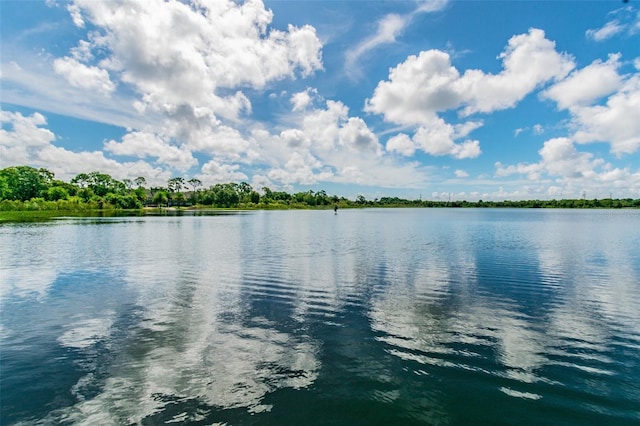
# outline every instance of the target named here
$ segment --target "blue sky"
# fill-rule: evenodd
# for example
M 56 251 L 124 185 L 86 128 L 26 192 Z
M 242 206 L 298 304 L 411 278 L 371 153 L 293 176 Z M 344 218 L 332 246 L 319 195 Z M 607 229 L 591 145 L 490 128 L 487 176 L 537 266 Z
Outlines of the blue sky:
M 164 185 L 171 176 L 197 177 L 207 186 L 220 182 L 246 181 L 254 186 L 291 191 L 320 190 L 349 197 L 361 194 L 371 199 L 384 196 L 431 199 L 520 199 L 640 197 L 640 6 L 634 1 L 269 1 L 129 1 L 125 0 L 29 1 L 1 0 L 0 168 L 21 164 L 49 169 L 65 181 L 82 172 L 101 171 L 120 179 L 144 176 L 151 185 Z

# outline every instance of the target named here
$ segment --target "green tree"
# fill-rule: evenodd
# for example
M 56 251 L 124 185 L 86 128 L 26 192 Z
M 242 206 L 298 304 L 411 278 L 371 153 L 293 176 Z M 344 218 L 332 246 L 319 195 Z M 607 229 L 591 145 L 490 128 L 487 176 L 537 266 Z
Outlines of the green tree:
M 39 197 L 42 192 L 46 190 L 54 175 L 46 169 L 37 169 L 27 166 L 10 167 L 0 170 L 0 176 L 3 181 L 3 197 L 14 200 L 27 201 L 32 198 Z
M 144 187 L 146 184 L 146 179 L 143 177 L 138 177 L 133 180 L 134 184 L 139 188 Z
M 262 188 L 263 196 L 262 194 L 261 198 L 263 201 L 267 201 L 272 199 L 272 194 L 273 194 L 272 190 L 268 187 L 266 187 L 266 186 Z
M 81 188 L 87 188 L 89 184 L 90 180 L 90 178 L 88 174 L 84 173 L 81 173 L 72 178 L 70 182 L 77 185 Z
M 158 206 L 158 207 L 167 205 L 169 198 L 166 192 L 164 191 L 157 191 L 154 195 L 152 201 L 152 202 Z
M 182 191 L 185 187 L 185 182 L 184 178 L 180 177 L 175 177 L 168 180 L 167 185 L 168 190 L 173 193 Z
M 142 208 L 142 205 L 138 199 L 132 194 L 125 195 L 114 193 L 110 193 L 105 196 L 105 201 L 113 206 L 118 209 L 137 209 Z
M 180 206 L 184 203 L 186 199 L 184 194 L 182 192 L 178 192 L 174 195 L 173 199 L 177 202 L 178 206 Z
M 217 207 L 236 207 L 240 201 L 240 197 L 237 188 L 237 184 L 233 183 L 228 183 L 224 184 L 217 184 L 213 186 L 203 195 L 203 203 L 213 205 Z
M 94 194 L 100 197 L 103 197 L 109 193 L 125 193 L 125 184 L 111 177 L 110 175 L 95 171 L 88 174 L 84 173 L 79 174 L 71 180 L 71 183 L 77 184 L 81 188 L 88 188 L 92 190 Z
M 310 190 L 308 191 L 307 191 L 304 197 L 304 201 L 307 205 L 311 206 L 315 206 L 316 204 L 316 198 L 314 195 L 314 191 Z
M 136 197 L 141 203 L 146 203 L 147 199 L 147 192 L 144 187 L 140 186 L 134 190 L 133 193 Z
M 315 204 L 318 205 L 327 205 L 331 202 L 325 190 L 321 190 L 315 193 Z
M 194 206 L 198 201 L 198 193 L 199 189 L 202 185 L 202 181 L 196 178 L 192 178 L 188 180 L 188 182 L 192 188 L 191 202 Z
M 10 187 L 6 176 L 4 176 L 1 171 L 0 174 L 0 200 L 8 200 L 12 199 L 12 190 Z
M 78 186 L 70 183 L 59 180 L 54 180 L 51 182 L 50 187 L 60 187 L 67 191 L 68 195 L 70 196 L 76 196 L 79 189 Z
M 237 187 L 237 193 L 238 191 L 240 197 L 240 201 L 245 203 L 250 202 L 251 193 L 254 189 L 246 182 L 241 182 Z
M 77 191 L 77 196 L 81 198 L 84 202 L 87 202 L 91 200 L 95 195 L 93 191 L 89 188 L 82 188 Z
M 196 178 L 192 178 L 188 180 L 188 182 L 191 186 L 194 193 L 196 192 L 198 188 L 202 186 L 202 181 Z
M 239 194 L 235 189 L 235 185 L 229 185 L 227 184 L 223 190 L 221 194 L 220 203 L 221 207 L 237 207 L 240 200 Z
M 53 186 L 49 188 L 44 194 L 44 198 L 49 201 L 55 201 L 68 199 L 69 194 L 66 189 L 60 186 Z
M 44 168 L 40 168 L 39 170 L 38 168 L 38 174 L 40 175 L 41 179 L 41 183 L 46 187 L 50 186 L 52 184 L 54 177 L 54 173 Z
M 275 191 L 271 193 L 271 197 L 274 201 L 275 200 L 287 202 L 291 199 L 292 195 L 284 191 L 279 191 L 275 192 Z

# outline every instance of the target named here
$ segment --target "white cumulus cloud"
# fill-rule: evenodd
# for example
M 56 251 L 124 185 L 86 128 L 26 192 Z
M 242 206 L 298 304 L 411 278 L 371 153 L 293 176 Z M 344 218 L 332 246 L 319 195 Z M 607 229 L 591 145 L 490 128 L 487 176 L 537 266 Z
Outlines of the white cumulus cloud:
M 470 129 L 474 128 L 477 123 L 463 124 L 457 127 L 445 122 L 442 118 L 437 117 L 427 124 L 419 127 L 409 142 L 402 134 L 390 139 L 393 149 L 405 155 L 411 151 L 410 142 L 414 149 L 419 149 L 428 154 L 435 156 L 450 156 L 457 159 L 474 158 L 478 157 L 481 153 L 480 145 L 479 141 L 467 139 L 462 142 L 456 142 L 455 140 L 466 135 Z
M 18 165 L 27 165 L 31 163 L 31 157 L 37 154 L 39 151 L 48 146 L 55 140 L 55 135 L 50 130 L 43 127 L 46 123 L 45 117 L 39 113 L 35 113 L 30 116 L 24 116 L 18 112 L 14 113 L 8 111 L 0 110 L 0 168 Z
M 388 139 L 386 146 L 386 150 L 390 152 L 397 152 L 402 155 L 408 157 L 414 155 L 416 148 L 414 143 L 408 135 L 402 133 L 392 137 Z
M 609 144 L 614 155 L 631 154 L 640 149 L 640 74 L 620 75 L 619 73 L 621 55 L 612 53 L 606 62 L 597 60 L 584 68 L 575 71 L 566 78 L 543 92 L 542 96 L 557 102 L 559 108 L 568 110 L 571 115 L 572 139 L 579 143 L 604 142 Z
M 495 164 L 497 177 L 503 177 L 515 174 L 525 175 L 529 180 L 539 182 L 545 179 L 552 178 L 554 184 L 548 188 L 558 187 L 567 189 L 565 195 L 585 190 L 593 194 L 608 194 L 615 188 L 635 188 L 635 194 L 640 196 L 640 171 L 633 171 L 627 168 L 615 168 L 609 163 L 591 153 L 578 151 L 571 139 L 562 137 L 547 140 L 539 151 L 540 161 L 536 163 L 521 163 L 505 166 L 499 162 Z
M 609 97 L 604 105 L 597 105 L 581 107 L 577 107 L 571 110 L 573 117 L 573 123 L 578 129 L 572 137 L 579 143 L 602 142 L 610 143 L 611 151 L 615 154 L 631 154 L 637 152 L 640 148 L 640 75 L 635 75 L 626 82 L 620 90 Z
M 7 147 L 13 147 L 22 146 L 26 147 L 33 146 L 42 146 L 47 145 L 55 140 L 55 135 L 49 129 L 42 127 L 47 124 L 46 118 L 41 114 L 36 112 L 30 116 L 24 116 L 19 112 L 12 112 L 0 110 L 0 123 L 2 126 L 0 129 L 0 145 Z
M 503 64 L 503 71 L 498 74 L 487 74 L 480 70 L 468 70 L 462 74 L 451 64 L 451 59 L 448 53 L 437 50 L 422 51 L 418 56 L 411 55 L 407 60 L 391 70 L 387 81 L 381 81 L 376 88 L 372 97 L 366 101 L 365 110 L 373 113 L 382 114 L 387 121 L 402 124 L 418 125 L 431 122 L 435 113 L 462 108 L 460 112 L 464 116 L 480 112 L 486 113 L 513 107 L 520 100 L 539 86 L 551 80 L 563 78 L 575 65 L 569 56 L 556 52 L 554 43 L 546 38 L 543 30 L 531 29 L 528 33 L 515 36 L 510 39 L 506 49 L 500 54 Z
M 478 157 L 481 153 L 479 141 L 475 140 L 467 140 L 461 143 L 455 143 L 452 137 L 453 128 L 439 118 L 433 125 L 419 128 L 413 138 L 414 141 L 421 150 L 431 155 L 438 156 L 448 155 L 458 159 L 471 158 Z
M 119 72 L 123 81 L 133 86 L 142 96 L 142 100 L 151 107 L 183 104 L 209 107 L 217 114 L 237 114 L 239 109 L 230 108 L 226 101 L 228 95 L 220 94 L 220 89 L 232 89 L 247 85 L 260 89 L 270 81 L 293 76 L 297 69 L 303 76 L 322 68 L 320 42 L 311 26 L 295 27 L 290 25 L 286 31 L 268 29 L 273 17 L 260 1 L 249 1 L 239 4 L 229 0 L 185 3 L 173 0 L 168 1 L 152 0 L 145 1 L 99 2 L 88 0 L 76 0 L 73 5 L 81 11 L 84 18 L 99 28 L 100 36 L 93 39 L 94 47 L 108 50 L 110 54 L 109 61 L 103 61 L 103 66 Z
M 350 116 L 348 107 L 339 101 L 327 100 L 322 107 L 308 108 L 296 116 L 296 125 L 282 131 L 277 136 L 263 130 L 254 132 L 252 137 L 259 141 L 259 158 L 270 167 L 259 177 L 260 184 L 283 185 L 301 184 L 306 185 L 324 182 L 353 183 L 391 187 L 417 187 L 425 184 L 427 177 L 425 172 L 418 163 L 403 163 L 399 158 L 387 155 L 391 150 L 388 145 L 386 152 L 378 138 L 362 118 Z
M 613 92 L 619 88 L 622 83 L 622 79 L 618 72 L 620 65 L 620 54 L 611 54 L 606 62 L 597 60 L 588 66 L 573 72 L 565 79 L 557 83 L 541 94 L 542 96 L 556 101 L 561 109 L 565 109 L 575 106 L 589 104 L 596 100 Z
M 370 130 L 364 120 L 358 117 L 350 117 L 344 124 L 339 131 L 339 143 L 348 147 L 357 152 L 364 150 L 374 151 L 378 155 L 382 155 L 382 149 L 375 134 Z
M 202 174 L 195 175 L 200 179 L 205 186 L 219 183 L 223 183 L 245 181 L 248 179 L 247 175 L 239 170 L 240 166 L 237 164 L 229 164 L 221 163 L 215 160 L 211 160 L 204 164 L 201 169 Z
M 105 150 L 116 155 L 127 156 L 131 156 L 140 158 L 155 157 L 159 163 L 165 164 L 177 169 L 185 171 L 197 163 L 190 151 L 183 146 L 179 147 L 172 145 L 163 139 L 158 135 L 146 132 L 134 132 L 126 134 L 122 139 L 122 143 L 111 140 L 105 143 Z
M 293 152 L 283 168 L 277 168 L 273 169 L 268 172 L 268 177 L 273 180 L 286 184 L 291 184 L 296 183 L 304 185 L 314 184 L 331 176 L 324 176 L 317 171 L 322 167 L 322 163 L 307 151 L 304 155 L 298 152 Z
M 97 171 L 109 174 L 117 179 L 132 178 L 144 175 L 150 184 L 161 185 L 170 177 L 169 173 L 144 161 L 126 162 L 122 163 L 106 157 L 102 151 L 85 151 L 75 152 L 54 145 L 57 136 L 50 130 L 46 128 L 47 122 L 43 114 L 35 113 L 30 116 L 23 116 L 20 112 L 14 113 L 0 110 L 0 121 L 2 125 L 0 132 L 0 168 L 19 165 L 26 165 L 38 168 L 43 167 L 53 172 L 58 180 L 69 180 L 79 173 Z
M 108 73 L 105 69 L 101 69 L 95 66 L 88 66 L 79 62 L 78 60 L 70 57 L 63 57 L 55 60 L 53 64 L 55 72 L 63 76 L 73 86 L 91 90 L 96 90 L 103 94 L 108 95 L 114 91 L 116 86 L 111 80 Z
M 298 92 L 292 95 L 291 102 L 293 106 L 292 111 L 299 111 L 303 110 L 313 102 L 313 96 L 317 96 L 317 89 L 313 88 L 308 88 L 304 91 Z

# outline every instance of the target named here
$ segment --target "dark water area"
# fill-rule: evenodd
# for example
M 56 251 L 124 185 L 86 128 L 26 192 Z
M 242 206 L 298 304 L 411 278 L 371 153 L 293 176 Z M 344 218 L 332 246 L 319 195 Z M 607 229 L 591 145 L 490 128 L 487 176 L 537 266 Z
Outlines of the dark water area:
M 333 211 L 260 211 L 211 216 L 79 218 L 0 226 L 0 424 L 156 425 L 161 424 L 297 425 L 301 424 L 366 425 L 466 425 L 471 424 L 640 425 L 640 210 L 365 209 Z

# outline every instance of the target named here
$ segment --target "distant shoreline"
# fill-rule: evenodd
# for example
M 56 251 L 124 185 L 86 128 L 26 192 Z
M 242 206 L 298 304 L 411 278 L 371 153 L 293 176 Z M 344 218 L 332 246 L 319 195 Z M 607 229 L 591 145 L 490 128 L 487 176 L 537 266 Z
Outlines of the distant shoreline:
M 191 206 L 151 207 L 147 206 L 140 209 L 118 209 L 112 208 L 104 209 L 68 210 L 22 210 L 0 211 L 0 223 L 33 222 L 73 217 L 99 218 L 108 217 L 156 216 L 161 215 L 173 216 L 230 214 L 255 211 L 286 210 L 303 210 L 332 211 L 334 206 L 298 206 L 270 205 L 268 206 L 250 206 L 227 208 L 203 206 Z M 640 209 L 636 206 L 607 207 L 599 206 L 576 206 L 568 207 L 560 205 L 551 206 L 545 205 L 540 207 L 534 200 L 516 202 L 521 205 L 503 205 L 511 202 L 485 202 L 480 206 L 472 202 L 458 202 L 458 205 L 441 205 L 431 206 L 409 205 L 361 205 L 343 206 L 342 209 L 350 210 L 357 209 L 406 209 L 410 208 L 427 209 L 527 209 L 605 210 Z M 574 200 L 558 200 L 558 205 L 562 201 L 576 201 Z M 524 205 L 530 203 L 533 205 Z
M 384 208 L 546 208 L 608 209 L 640 208 L 640 199 L 620 198 L 587 199 L 585 192 L 580 199 L 567 199 L 503 201 L 429 200 L 416 199 L 412 200 L 386 196 L 369 200 L 361 194 L 352 199 L 329 194 L 324 190 L 309 190 L 292 193 L 285 191 L 275 191 L 266 186 L 258 189 L 245 182 L 219 183 L 204 189 L 201 181 L 196 178 L 187 179 L 180 177 L 170 178 L 165 187 L 147 187 L 145 177 L 118 180 L 107 174 L 98 172 L 80 173 L 68 182 L 56 180 L 52 172 L 42 168 L 38 169 L 28 166 L 12 166 L 0 170 L 0 221 L 19 220 L 24 217 L 90 216 L 113 215 L 112 211 L 118 211 L 124 214 L 140 214 L 151 211 L 178 213 L 190 210 L 263 210 L 336 209 L 377 207 Z

